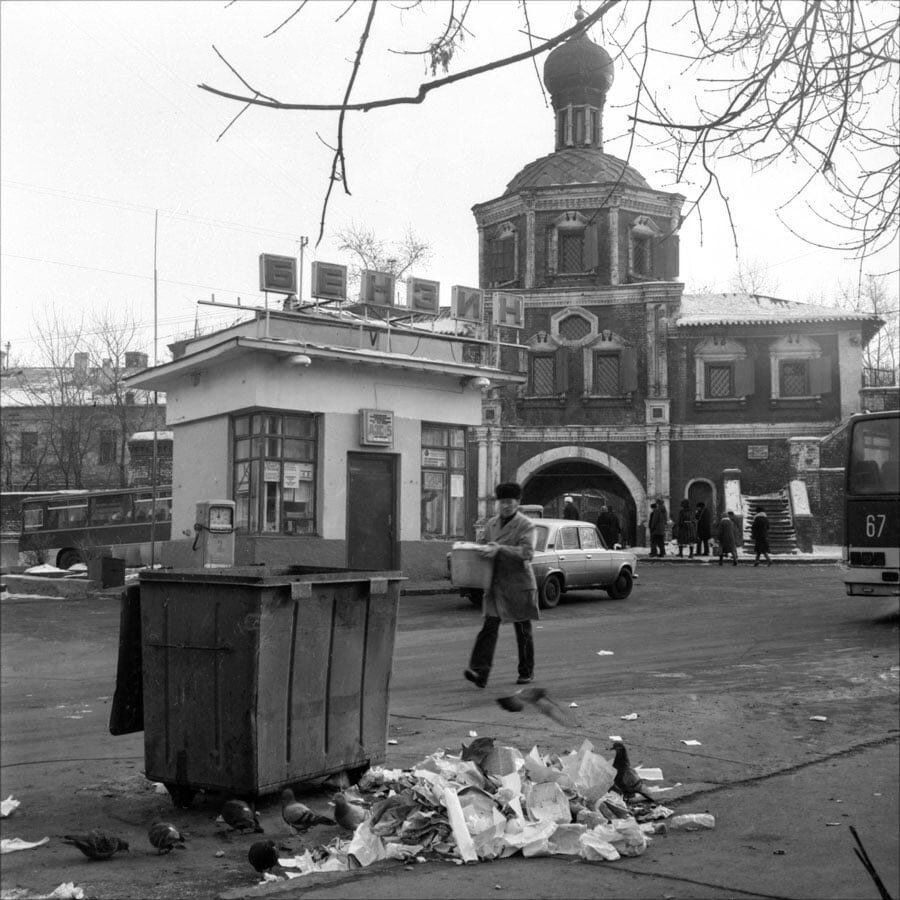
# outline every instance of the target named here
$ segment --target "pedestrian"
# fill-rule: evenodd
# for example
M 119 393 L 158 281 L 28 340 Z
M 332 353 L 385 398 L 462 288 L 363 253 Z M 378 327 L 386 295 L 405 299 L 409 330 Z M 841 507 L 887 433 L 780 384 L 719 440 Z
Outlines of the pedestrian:
M 723 565 L 723 557 L 727 555 L 731 556 L 734 566 L 738 566 L 737 557 L 737 541 L 736 524 L 734 520 L 734 515 L 732 511 L 728 511 L 722 518 L 719 523 L 716 536 L 719 546 L 719 565 Z
M 531 683 L 534 672 L 534 653 L 532 621 L 540 618 L 536 581 L 532 569 L 534 521 L 518 511 L 522 490 L 516 482 L 504 482 L 496 486 L 495 495 L 499 503 L 499 514 L 488 520 L 482 542 L 484 555 L 493 559 L 493 572 L 489 588 L 484 593 L 482 601 L 483 623 L 472 650 L 468 667 L 464 673 L 465 678 L 480 688 L 486 687 L 491 669 L 501 622 L 513 622 L 516 637 L 518 656 L 518 684 Z
M 579 508 L 575 505 L 573 497 L 567 494 L 564 498 L 564 503 L 563 518 L 567 519 L 578 520 L 581 518 Z
M 697 540 L 697 533 L 695 520 L 688 499 L 682 499 L 676 524 L 676 537 L 678 544 L 678 557 L 683 559 L 683 551 L 686 545 L 689 550 L 689 559 L 694 557 L 694 546 Z
M 771 566 L 770 552 L 768 535 L 769 533 L 769 520 L 765 511 L 763 508 L 759 508 L 751 524 L 751 535 L 754 541 L 755 558 L 754 567 L 759 565 L 760 556 L 764 557 L 768 566 Z
M 617 515 L 612 511 L 608 505 L 603 505 L 597 519 L 596 523 L 597 527 L 603 538 L 605 543 L 608 548 L 613 548 L 620 540 L 621 527 Z
M 712 536 L 712 513 L 702 500 L 696 504 L 695 519 L 697 530 L 697 536 L 696 555 L 709 556 L 709 542 Z
M 650 557 L 665 557 L 665 540 L 668 518 L 665 504 L 662 499 L 658 499 L 655 503 L 651 504 L 651 511 L 649 519 L 650 543 Z

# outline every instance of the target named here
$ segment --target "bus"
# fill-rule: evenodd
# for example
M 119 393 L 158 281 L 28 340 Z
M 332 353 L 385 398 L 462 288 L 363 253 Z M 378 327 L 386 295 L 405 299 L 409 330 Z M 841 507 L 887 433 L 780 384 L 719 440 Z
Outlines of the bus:
M 170 485 L 156 487 L 155 504 L 153 488 L 147 487 L 97 491 L 77 490 L 36 495 L 21 500 L 22 526 L 19 544 L 19 553 L 30 553 L 40 561 L 52 564 L 61 569 L 67 569 L 99 551 L 109 550 L 128 565 L 136 566 L 150 564 L 152 542 L 168 540 L 171 534 L 172 489 Z
M 845 499 L 843 565 L 847 595 L 900 597 L 900 492 L 900 411 L 894 411 L 860 414 L 852 417 L 849 424 L 847 459 L 845 469 Z

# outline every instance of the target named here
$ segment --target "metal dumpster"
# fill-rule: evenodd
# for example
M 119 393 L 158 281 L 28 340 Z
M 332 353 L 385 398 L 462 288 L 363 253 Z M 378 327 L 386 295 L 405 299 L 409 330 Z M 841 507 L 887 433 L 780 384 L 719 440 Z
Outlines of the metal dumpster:
M 143 713 L 146 777 L 165 784 L 177 806 L 187 806 L 199 788 L 225 791 L 247 798 L 275 792 L 288 785 L 344 770 L 355 776 L 386 757 L 389 692 L 401 573 L 291 567 L 278 569 L 252 566 L 208 570 L 152 570 L 140 574 Z

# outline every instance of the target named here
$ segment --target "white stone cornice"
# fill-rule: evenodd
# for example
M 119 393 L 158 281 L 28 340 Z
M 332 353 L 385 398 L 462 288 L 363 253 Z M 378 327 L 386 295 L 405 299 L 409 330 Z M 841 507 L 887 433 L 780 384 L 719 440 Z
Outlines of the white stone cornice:
M 490 427 L 502 442 L 579 444 L 584 443 L 608 445 L 618 443 L 642 443 L 655 438 L 656 424 L 621 426 L 516 426 Z M 828 433 L 834 423 L 807 423 L 801 422 L 773 425 L 769 423 L 760 422 L 729 425 L 674 425 L 660 427 L 661 439 L 675 443 L 684 441 L 751 440 L 757 443 L 768 440 L 784 440 L 797 437 L 821 437 Z M 487 427 L 470 428 L 470 439 L 483 440 L 487 433 Z

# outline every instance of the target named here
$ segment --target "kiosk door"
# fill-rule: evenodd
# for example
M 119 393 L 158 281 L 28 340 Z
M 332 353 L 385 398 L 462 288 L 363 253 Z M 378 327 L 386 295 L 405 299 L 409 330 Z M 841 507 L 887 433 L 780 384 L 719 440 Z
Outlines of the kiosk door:
M 348 453 L 347 566 L 352 569 L 389 570 L 399 568 L 396 481 L 396 456 L 388 454 L 366 453 Z

